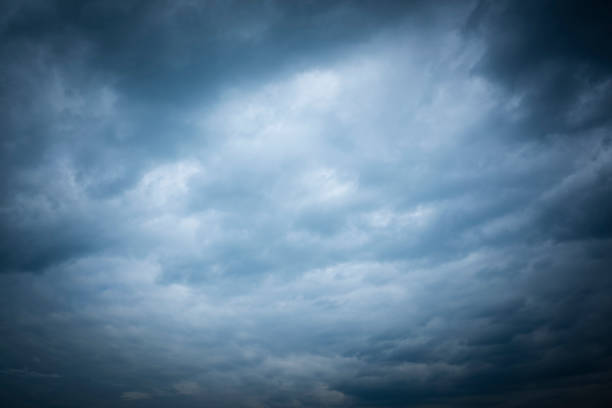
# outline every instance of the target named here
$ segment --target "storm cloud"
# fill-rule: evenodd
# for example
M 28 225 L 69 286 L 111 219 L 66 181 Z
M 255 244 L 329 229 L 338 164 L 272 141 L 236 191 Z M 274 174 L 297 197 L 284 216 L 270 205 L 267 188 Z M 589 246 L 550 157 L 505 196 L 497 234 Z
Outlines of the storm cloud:
M 8 407 L 481 407 L 608 407 L 612 402 L 612 211 L 612 8 L 604 1 L 362 1 L 23 1 L 1 2 L 0 37 L 0 403 Z

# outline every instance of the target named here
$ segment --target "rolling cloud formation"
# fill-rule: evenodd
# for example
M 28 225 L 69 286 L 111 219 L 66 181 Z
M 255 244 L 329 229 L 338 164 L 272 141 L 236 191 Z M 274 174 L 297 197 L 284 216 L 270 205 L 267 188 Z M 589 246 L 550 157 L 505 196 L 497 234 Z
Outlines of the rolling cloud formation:
M 612 79 L 612 8 L 604 1 L 293 1 L 21 1 L 0 3 L 0 404 L 9 407 L 560 407 L 608 407 L 612 402 Z

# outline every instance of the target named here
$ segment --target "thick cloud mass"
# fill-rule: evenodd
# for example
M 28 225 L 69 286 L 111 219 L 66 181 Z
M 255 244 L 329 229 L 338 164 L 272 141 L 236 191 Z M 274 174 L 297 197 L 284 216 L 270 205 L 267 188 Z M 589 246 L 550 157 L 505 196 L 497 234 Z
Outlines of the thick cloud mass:
M 604 1 L 455 2 L 307 1 L 218 2 L 214 1 L 22 1 L 3 2 L 0 8 L 0 390 L 0 406 L 13 407 L 609 407 L 612 403 L 612 50 L 612 8 Z

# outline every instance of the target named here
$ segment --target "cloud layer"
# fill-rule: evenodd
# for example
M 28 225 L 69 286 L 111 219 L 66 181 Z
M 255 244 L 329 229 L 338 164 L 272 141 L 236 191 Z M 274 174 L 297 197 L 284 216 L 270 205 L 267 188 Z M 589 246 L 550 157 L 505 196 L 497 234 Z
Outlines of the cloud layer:
M 18 2 L 1 5 L 0 166 L 4 176 L 0 182 L 0 401 L 11 407 L 145 406 L 294 407 L 463 407 L 606 406 L 612 401 L 611 298 L 612 174 L 610 9 L 602 2 L 304 2 Z

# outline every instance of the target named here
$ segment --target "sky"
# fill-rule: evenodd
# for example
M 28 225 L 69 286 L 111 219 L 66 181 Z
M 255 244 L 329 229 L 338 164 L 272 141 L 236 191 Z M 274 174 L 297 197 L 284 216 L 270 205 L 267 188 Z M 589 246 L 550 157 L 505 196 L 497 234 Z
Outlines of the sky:
M 0 2 L 0 406 L 20 408 L 127 407 L 433 407 L 612 407 L 612 10 L 607 1 L 312 1 L 152 0 L 92 1 L 17 0 Z

